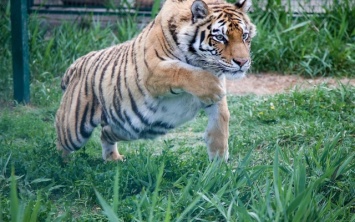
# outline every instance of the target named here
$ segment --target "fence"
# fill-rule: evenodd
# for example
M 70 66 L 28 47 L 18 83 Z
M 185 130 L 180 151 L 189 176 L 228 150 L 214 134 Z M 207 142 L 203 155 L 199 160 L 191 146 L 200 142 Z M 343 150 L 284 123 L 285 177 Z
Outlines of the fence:
M 28 0 L 28 5 L 33 11 L 50 12 L 50 13 L 69 12 L 74 13 L 86 11 L 87 12 L 95 12 L 102 13 L 107 12 L 114 12 L 118 9 L 137 8 L 141 11 L 150 11 L 152 6 L 153 6 L 154 0 Z M 254 0 L 254 5 L 264 8 L 268 6 L 268 5 L 277 4 L 285 8 L 285 10 L 296 12 L 311 12 L 320 13 L 324 11 L 324 7 L 328 7 L 334 0 L 258 0 L 260 1 Z M 160 0 L 161 4 L 165 0 Z

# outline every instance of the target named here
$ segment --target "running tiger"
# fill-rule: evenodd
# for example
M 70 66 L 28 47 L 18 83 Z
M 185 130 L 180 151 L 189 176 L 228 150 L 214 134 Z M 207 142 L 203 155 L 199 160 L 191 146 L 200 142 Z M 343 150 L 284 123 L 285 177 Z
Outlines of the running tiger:
M 170 130 L 194 118 L 200 109 L 204 109 L 208 117 L 208 123 L 205 135 L 209 159 L 220 158 L 228 159 L 228 137 L 229 111 L 227 106 L 225 78 L 242 78 L 251 65 L 250 52 L 251 40 L 257 32 L 246 13 L 251 5 L 251 0 L 241 0 L 233 5 L 222 0 L 167 0 L 156 18 L 133 40 L 98 51 L 92 52 L 76 60 L 67 70 L 62 80 L 61 86 L 64 93 L 56 115 L 57 149 L 63 151 L 64 156 L 82 147 L 98 124 L 102 126 L 101 139 L 103 160 L 123 160 L 124 156 L 118 152 L 116 142 L 140 139 L 150 139 L 165 134 Z

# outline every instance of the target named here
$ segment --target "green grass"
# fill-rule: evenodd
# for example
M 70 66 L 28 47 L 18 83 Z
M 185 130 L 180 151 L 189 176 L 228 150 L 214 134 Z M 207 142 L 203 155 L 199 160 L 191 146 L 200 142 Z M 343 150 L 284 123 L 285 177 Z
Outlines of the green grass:
M 229 148 L 232 156 L 228 163 L 209 162 L 202 135 L 208 120 L 203 112 L 194 120 L 166 136 L 153 141 L 139 141 L 119 144 L 120 150 L 127 158 L 125 163 L 103 162 L 99 140 L 99 131 L 95 131 L 92 138 L 84 148 L 72 155 L 68 163 L 63 162 L 55 148 L 54 116 L 61 96 L 60 79 L 65 70 L 74 60 L 90 51 L 100 49 L 129 39 L 139 31 L 135 22 L 136 16 L 117 19 L 117 23 L 102 27 L 100 23 L 64 24 L 53 28 L 36 14 L 30 17 L 31 104 L 26 106 L 12 105 L 12 80 L 9 8 L 0 5 L 0 221 L 140 221 L 355 221 L 355 115 L 355 87 L 343 86 L 336 89 L 320 86 L 308 91 L 300 91 L 268 97 L 246 96 L 242 97 L 228 96 L 231 114 Z M 347 7 L 348 1 L 342 1 L 334 8 L 330 8 L 321 16 L 305 15 L 294 17 L 280 9 L 277 2 L 269 6 L 266 14 L 255 9 L 252 16 L 258 27 L 258 35 L 253 43 L 253 72 L 274 71 L 286 73 L 296 73 L 306 76 L 354 76 L 354 7 Z
M 281 5 L 281 1 L 270 1 L 265 11 L 256 8 L 252 16 L 253 20 L 257 26 L 258 33 L 252 44 L 253 61 L 253 71 L 261 72 L 264 71 L 272 71 L 289 74 L 291 73 L 303 75 L 308 77 L 323 76 L 354 76 L 352 69 L 355 64 L 355 22 L 353 18 L 355 17 L 355 6 L 354 2 L 349 0 L 335 1 L 330 0 L 333 6 L 324 7 L 325 12 L 320 14 L 310 14 L 302 13 L 295 15 L 291 12 L 287 12 Z
M 207 121 L 205 114 L 201 112 L 196 120 L 174 131 L 169 135 L 153 141 L 141 141 L 119 144 L 121 152 L 128 157 L 124 163 L 102 162 L 98 131 L 83 149 L 73 154 L 69 163 L 63 163 L 55 148 L 53 122 L 55 108 L 36 108 L 21 106 L 3 110 L 0 115 L 0 189 L 2 190 L 0 200 L 2 218 L 6 221 L 10 220 L 14 201 L 24 211 L 27 206 L 41 205 L 35 214 L 39 220 L 78 221 L 96 221 L 117 218 L 122 221 L 196 221 L 200 219 L 207 221 L 354 221 L 355 201 L 355 160 L 355 118 L 353 114 L 355 109 L 355 87 L 345 86 L 335 89 L 321 86 L 308 91 L 265 97 L 249 96 L 243 97 L 229 96 L 231 116 L 229 144 L 232 158 L 227 164 L 216 162 L 210 163 L 200 134 L 205 128 Z M 16 179 L 18 196 L 21 204 L 14 200 L 13 179 Z M 181 136 L 181 132 L 191 132 L 191 136 Z M 14 170 L 14 176 L 10 176 L 12 166 Z

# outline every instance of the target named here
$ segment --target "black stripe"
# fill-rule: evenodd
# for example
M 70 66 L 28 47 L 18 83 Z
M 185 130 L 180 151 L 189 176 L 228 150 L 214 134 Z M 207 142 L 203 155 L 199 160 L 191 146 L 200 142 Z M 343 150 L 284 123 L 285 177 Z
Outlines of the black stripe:
M 112 53 L 111 51 L 109 55 L 106 55 L 105 63 L 103 68 L 101 72 L 99 73 L 101 74 L 99 82 L 99 100 L 102 106 L 102 109 L 106 111 L 107 107 L 106 106 L 106 101 L 103 94 L 103 86 L 104 80 L 103 82 L 104 77 L 106 74 L 107 66 L 111 63 L 111 59 L 110 56 Z
M 123 68 L 124 82 L 126 91 L 128 89 L 127 78 L 127 67 L 128 59 L 127 59 L 129 51 L 131 47 L 131 46 L 130 44 L 127 48 L 126 46 L 126 51 L 122 59 L 123 61 L 123 66 L 124 64 Z
M 145 119 L 139 110 L 135 101 L 130 90 L 128 89 L 129 96 L 131 104 L 132 111 L 133 111 L 135 115 L 139 118 L 142 123 L 147 126 L 150 125 L 150 124 L 147 119 Z
M 170 90 L 171 94 L 173 94 L 178 95 L 179 93 L 174 92 L 171 87 Z
M 88 103 L 88 106 L 91 106 L 90 111 L 90 124 L 92 127 L 96 127 L 98 123 L 95 123 L 94 121 L 94 117 L 96 112 L 99 105 L 99 103 L 97 99 L 97 98 L 94 97 L 94 95 L 92 95 L 92 103 Z
M 195 32 L 193 37 L 189 43 L 189 52 L 194 53 L 196 53 L 196 51 L 193 46 L 194 42 L 195 43 L 197 35 L 199 31 L 199 27 L 198 26 Z
M 120 68 L 118 72 L 117 80 L 116 82 L 118 95 L 121 101 L 123 98 L 121 90 L 122 89 L 121 84 L 122 81 L 121 81 L 123 73 L 126 71 L 124 69 L 122 72 L 123 66 L 123 61 L 122 61 L 127 51 L 127 47 L 125 45 L 123 51 L 124 52 L 122 52 L 117 60 L 119 60 L 119 64 Z
M 151 129 L 143 130 L 140 134 L 140 138 L 146 139 L 150 139 L 149 138 L 158 136 L 166 134 L 166 131 L 159 131 L 149 128 Z M 149 136 L 150 135 L 152 136 Z
M 102 136 L 104 137 L 105 141 L 109 143 L 110 145 L 114 145 L 116 142 L 117 141 L 116 138 L 113 138 L 111 137 L 115 135 L 110 134 L 106 131 L 104 129 L 100 132 L 102 132 Z
M 121 113 L 121 107 L 117 99 L 114 99 L 113 102 L 113 106 L 110 107 L 110 114 L 111 118 L 114 122 L 117 125 L 121 128 L 124 129 L 124 127 L 121 123 L 121 122 L 124 123 L 125 121 L 125 120 Z M 115 111 L 115 115 L 115 116 L 114 114 Z M 117 119 L 116 116 L 117 115 Z
M 201 32 L 200 39 L 200 45 L 201 45 L 205 37 L 205 32 L 206 34 L 205 30 Z
M 217 20 L 221 18 L 223 14 L 224 13 L 220 13 L 216 19 Z
M 68 128 L 67 139 L 69 143 L 68 146 L 69 144 L 68 148 L 72 151 L 80 149 L 80 146 L 76 145 L 73 140 L 72 135 L 71 131 L 70 133 L 70 128 Z
M 227 21 L 222 21 L 218 23 L 222 23 L 220 25 L 220 27 L 225 25 Z
M 123 111 L 123 114 L 126 120 L 129 125 L 137 135 L 138 134 L 141 132 L 140 129 L 136 128 L 133 124 L 130 117 L 127 115 L 126 111 Z
M 156 49 L 155 48 L 155 53 L 158 58 L 163 61 L 165 61 L 165 59 L 159 55 Z
M 138 81 L 139 81 L 139 71 L 137 63 L 137 57 L 135 51 L 136 41 L 134 41 L 132 46 L 131 55 L 131 62 L 133 63 L 135 70 L 136 77 L 135 80 L 136 85 L 138 89 L 141 94 L 141 95 L 145 96 L 145 94 Z
M 161 25 L 162 33 L 163 35 L 166 40 L 168 39 L 166 33 L 163 31 L 165 30 Z M 173 46 L 167 41 L 165 42 L 168 44 L 169 48 L 173 48 Z
M 60 144 L 63 149 L 67 150 L 67 145 L 63 144 L 63 140 L 64 142 L 66 141 L 64 137 L 66 135 L 63 135 L 63 130 L 62 132 L 64 124 L 62 124 L 62 119 L 60 118 L 64 115 L 59 115 L 58 117 L 57 115 L 56 122 L 56 128 L 57 136 L 57 140 Z
M 179 57 L 174 54 L 171 50 L 172 49 L 168 47 L 166 43 L 167 43 L 167 42 L 166 38 L 164 41 L 163 39 L 163 45 L 165 49 L 164 52 L 167 54 L 169 54 L 173 57 L 179 60 L 181 60 Z M 159 40 L 160 44 L 161 44 L 161 43 Z M 168 45 L 170 46 L 169 43 Z
M 63 113 L 65 119 L 63 120 L 65 121 L 64 125 L 67 126 L 64 133 L 65 139 L 64 141 L 67 147 L 72 151 L 74 151 L 77 147 L 74 143 L 72 138 L 71 135 L 72 133 L 69 125 L 71 124 L 69 120 L 70 114 L 69 112 L 72 112 L 72 106 L 76 105 L 75 104 L 75 101 L 73 101 L 74 98 L 68 94 L 69 92 L 73 94 L 76 92 L 74 90 L 77 83 L 77 79 L 74 79 L 75 82 L 72 82 L 72 84 L 70 84 L 70 87 L 67 91 L 65 95 L 66 101 L 65 107 L 66 109 L 65 111 L 69 113 Z M 77 130 L 76 128 L 73 130 Z M 74 150 L 73 148 L 74 146 Z
M 85 105 L 84 113 L 83 114 L 80 125 L 80 132 L 83 137 L 87 139 L 88 138 L 91 136 L 92 131 L 87 131 L 85 128 L 85 124 L 88 122 L 87 117 L 89 110 L 88 105 Z
M 113 79 L 116 72 L 117 63 L 118 63 L 121 53 L 120 52 L 122 51 L 122 47 L 118 46 L 117 51 L 117 56 L 114 60 L 114 62 L 111 73 L 111 80 L 113 83 Z
M 126 121 L 125 120 L 123 116 L 122 117 L 121 108 L 121 104 L 120 104 L 118 99 L 115 99 L 113 102 L 113 111 L 115 111 L 117 115 L 119 121 L 120 120 L 122 122 Z
M 84 71 L 86 71 L 85 74 L 85 95 L 86 97 L 89 93 L 88 90 L 88 86 L 89 80 L 88 82 L 89 74 L 91 69 L 95 64 L 95 63 L 99 61 L 101 56 L 99 56 L 96 60 L 96 61 L 91 62 L 90 67 L 86 70 Z M 92 58 L 97 55 L 97 52 L 93 52 L 91 58 L 90 56 L 88 60 L 87 60 L 88 62 L 88 64 L 91 59 Z M 85 65 L 86 67 L 86 64 Z
M 105 56 L 103 51 L 102 50 L 98 59 L 96 59 L 96 60 L 91 67 L 90 67 L 88 72 L 91 72 L 90 71 L 91 68 L 94 68 L 94 70 L 92 74 L 91 76 L 90 74 L 91 80 L 91 90 L 95 88 L 95 77 L 97 70 Z M 88 83 L 89 83 L 88 79 L 89 77 L 89 73 L 88 73 L 86 77 L 86 78 L 85 82 L 87 83 L 85 87 L 86 87 L 88 87 Z M 85 92 L 88 92 L 87 88 L 85 90 Z M 87 93 L 86 96 L 88 95 Z
M 119 128 L 125 131 L 130 135 L 130 133 L 126 130 L 125 130 L 124 126 L 117 118 L 113 116 L 113 111 L 114 110 L 110 109 L 111 117 L 111 119 L 115 125 L 115 127 Z
M 177 25 L 175 24 L 176 22 L 173 17 L 168 21 L 168 28 L 171 35 L 176 45 L 180 45 L 179 44 L 177 37 L 177 33 L 176 28 L 177 30 Z
M 80 107 L 81 103 L 79 94 L 81 93 L 79 91 L 77 94 L 76 92 L 77 96 L 76 100 L 75 103 L 76 101 L 75 116 L 75 134 L 77 139 L 80 143 L 83 141 L 80 141 L 78 133 L 79 133 L 78 130 L 78 122 L 80 118 L 79 119 Z M 78 86 L 79 88 L 80 91 L 80 86 Z M 75 92 L 73 93 L 75 94 Z
M 155 121 L 152 125 L 152 127 L 159 127 L 167 129 L 172 129 L 175 127 L 167 123 L 165 123 L 161 121 L 157 121 L 156 123 Z

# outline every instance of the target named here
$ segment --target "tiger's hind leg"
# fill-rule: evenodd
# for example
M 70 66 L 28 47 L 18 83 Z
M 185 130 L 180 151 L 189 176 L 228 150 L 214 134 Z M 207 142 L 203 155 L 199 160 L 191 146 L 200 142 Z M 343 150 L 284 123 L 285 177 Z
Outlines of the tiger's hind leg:
M 87 98 L 88 102 L 84 100 L 80 93 L 80 87 L 73 87 L 73 85 L 69 85 L 64 95 L 60 106 L 56 114 L 55 124 L 57 136 L 57 150 L 62 153 L 63 159 L 71 153 L 81 148 L 87 141 L 90 137 L 94 129 L 98 124 L 101 120 L 101 109 L 98 104 L 97 100 L 93 98 Z
M 116 140 L 117 141 L 119 140 L 112 131 L 111 127 L 108 125 L 104 125 L 106 126 L 102 126 L 101 137 L 102 152 L 102 156 L 105 161 L 110 161 L 114 160 L 114 161 L 118 160 L 120 161 L 124 161 L 125 157 L 118 152 Z

